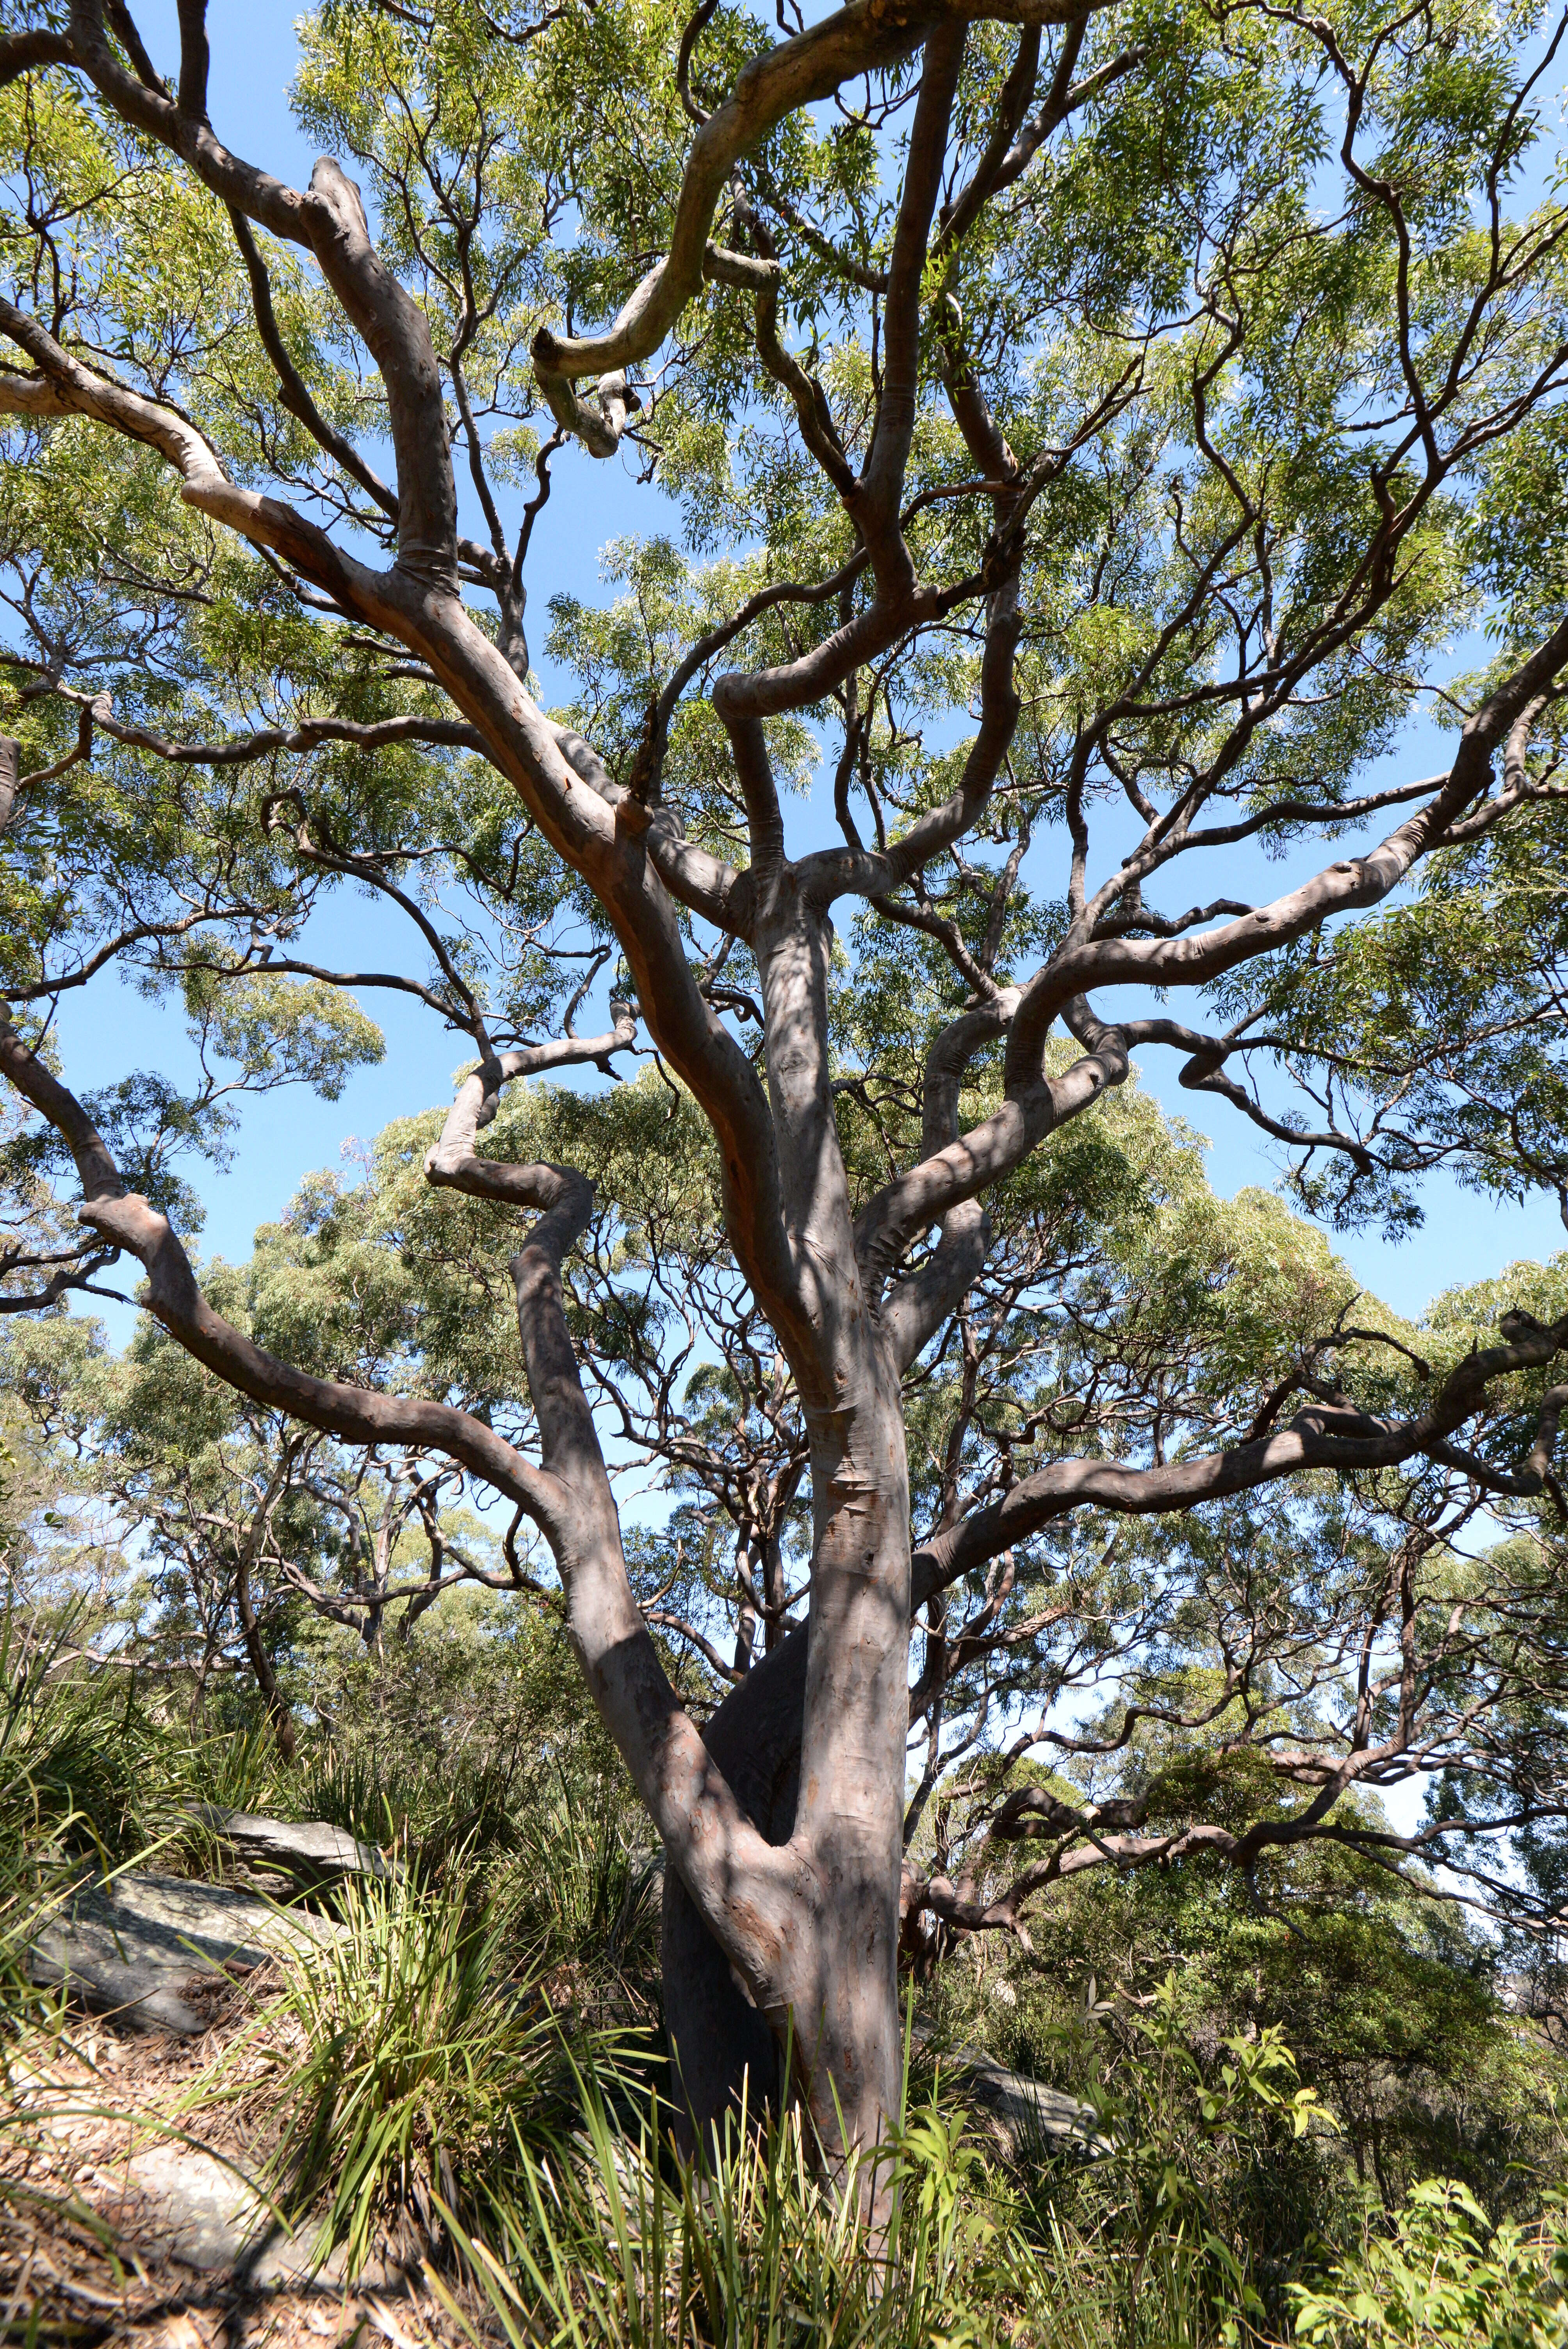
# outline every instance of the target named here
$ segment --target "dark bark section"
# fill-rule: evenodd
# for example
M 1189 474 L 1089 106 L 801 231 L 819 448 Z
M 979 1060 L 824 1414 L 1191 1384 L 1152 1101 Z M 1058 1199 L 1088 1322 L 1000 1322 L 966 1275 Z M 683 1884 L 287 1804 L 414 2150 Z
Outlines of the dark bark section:
M 663 1903 L 662 1959 L 665 2023 L 674 2069 L 676 2136 L 686 2153 L 708 2142 L 714 2124 L 745 2102 L 750 2116 L 778 2103 L 781 2085 L 780 2049 L 767 2019 L 743 1992 L 722 1950 L 711 1936 L 676 1869 L 665 1873 Z M 808 1639 L 802 1625 L 763 1658 L 716 1711 L 704 1732 L 704 1741 L 748 1818 L 770 1846 L 788 1844 L 796 1826 Z

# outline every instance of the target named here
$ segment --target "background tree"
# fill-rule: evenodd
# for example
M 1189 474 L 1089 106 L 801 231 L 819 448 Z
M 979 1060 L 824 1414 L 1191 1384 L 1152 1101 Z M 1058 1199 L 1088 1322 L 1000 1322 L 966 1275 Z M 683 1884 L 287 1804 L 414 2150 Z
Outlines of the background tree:
M 5 1356 L 4 1381 L 29 1454 L 46 1473 L 45 1496 L 67 1505 L 51 1512 L 53 1565 L 97 1559 L 98 1601 L 82 1630 L 99 1655 L 155 1676 L 185 1699 L 193 1725 L 205 1716 L 210 1693 L 235 1674 L 260 1696 L 284 1761 L 294 1760 L 296 1742 L 290 1653 L 307 1610 L 350 1631 L 382 1661 L 388 1630 L 400 1639 L 455 1582 L 513 1589 L 539 1587 L 482 1524 L 449 1506 L 459 1474 L 445 1457 L 347 1448 L 264 1408 L 206 1371 L 148 1319 L 121 1357 L 109 1353 L 97 1324 L 57 1316 L 13 1330 Z M 306 1202 L 299 1202 L 299 1228 L 267 1230 L 249 1268 L 212 1267 L 208 1285 L 240 1321 L 293 1301 L 314 1329 L 313 1358 L 367 1379 L 385 1374 L 407 1307 L 405 1270 L 382 1263 L 373 1296 L 365 1293 L 366 1253 L 346 1248 L 330 1281 L 311 1278 Z M 34 1600 L 33 1575 L 15 1577 L 18 1599 Z M 36 1522 L 44 1505 L 36 1488 L 26 1495 Z M 295 1327 L 295 1359 L 305 1350 L 304 1329 Z
M 124 5 L 23 5 L 5 37 L 5 564 L 15 678 L 2 1065 L 33 1113 L 12 1156 L 30 1238 L 7 1268 L 55 1299 L 129 1257 L 168 1336 L 253 1404 L 356 1450 L 444 1458 L 533 1526 L 553 1557 L 587 1683 L 666 1848 L 665 2001 L 698 2120 L 785 2040 L 825 2139 L 874 2137 L 895 2097 L 911 1620 L 923 1623 L 916 1710 L 975 1713 L 968 1650 L 1066 1530 L 1064 1640 L 1101 1637 L 1089 1527 L 1232 1502 L 1295 1477 L 1457 1476 L 1464 1507 L 1546 1488 L 1568 1319 L 1506 1297 L 1497 1342 L 1411 1354 L 1344 1318 L 1260 1322 L 1245 1415 L 1218 1375 L 1230 1334 L 1123 1325 L 1102 1361 L 1098 1307 L 1028 1204 L 1079 1120 L 1156 1050 L 1297 1155 L 1311 1204 L 1408 1221 L 1411 1175 L 1439 1156 L 1493 1188 L 1554 1183 L 1555 965 L 1489 912 L 1513 843 L 1556 826 L 1560 579 L 1563 206 L 1521 207 L 1560 34 L 1460 5 L 1406 15 L 957 0 L 924 11 L 861 0 L 779 38 L 746 12 L 327 5 L 302 34 L 300 116 L 330 148 L 302 192 L 232 151 L 207 117 L 208 33 L 198 4 L 162 76 Z M 596 1213 L 575 1164 L 476 1146 L 517 1078 L 628 1053 L 647 1034 L 722 1206 L 712 1364 L 664 1336 L 670 1380 L 690 1369 L 779 1470 L 737 1525 L 752 1611 L 778 1632 L 789 1613 L 770 1550 L 810 1509 L 806 1621 L 752 1666 L 700 1734 L 639 1611 L 595 1412 L 604 1345 L 577 1340 L 562 1267 Z M 179 1237 L 178 1146 L 222 1153 L 233 1087 L 339 1083 L 379 1042 L 356 995 L 406 993 L 470 1040 L 476 1061 L 424 1163 L 429 1185 L 502 1209 L 506 1236 L 462 1294 L 511 1285 L 529 1402 L 511 1422 L 446 1372 L 438 1316 L 407 1332 L 416 1373 L 353 1377 L 302 1359 L 299 1313 L 246 1326 L 202 1293 Z M 553 615 L 582 678 L 577 706 L 552 718 L 531 690 L 523 615 L 531 524 L 567 441 L 574 462 L 626 453 L 680 505 L 689 547 L 628 550 L 621 610 Z M 192 1094 L 137 1072 L 88 1102 L 52 1066 L 51 1005 L 118 968 L 184 999 L 204 1072 Z M 1457 891 L 1485 941 L 1389 1060 L 1374 1011 L 1398 958 L 1364 917 Z M 1295 1791 L 1305 1836 L 1387 1744 L 1380 1627 L 1418 1618 L 1411 1567 L 1364 1567 L 1378 1588 L 1363 1702 Z M 1226 1653 L 1243 1565 L 1221 1547 L 1207 1625 L 1214 1718 L 1256 1714 L 1253 1628 Z M 325 958 L 343 889 L 367 889 L 408 926 L 405 968 L 365 973 Z M 1377 764 L 1440 682 L 1448 763 L 1419 781 Z M 1467 617 L 1495 628 L 1483 677 L 1440 678 L 1442 644 Z M 80 1239 L 64 1255 L 32 1184 L 75 1174 Z M 785 811 L 820 767 L 835 829 Z M 575 1028 L 614 956 L 608 1029 Z M 724 1449 L 694 1409 L 700 1485 Z M 1270 895 L 1260 850 L 1295 864 Z

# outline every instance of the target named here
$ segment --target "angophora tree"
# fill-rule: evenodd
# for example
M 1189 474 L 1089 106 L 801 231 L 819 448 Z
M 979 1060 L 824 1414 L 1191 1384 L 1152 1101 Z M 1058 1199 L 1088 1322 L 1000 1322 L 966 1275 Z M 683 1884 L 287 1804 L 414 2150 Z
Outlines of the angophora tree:
M 943 1350 L 965 1360 L 999 1201 L 1148 1047 L 1281 1142 L 1326 1205 L 1408 1217 L 1411 1175 L 1445 1154 L 1485 1184 L 1555 1181 L 1553 951 L 1471 967 L 1438 924 L 1448 985 L 1406 1082 L 1380 1054 L 1377 988 L 1399 967 L 1377 915 L 1435 872 L 1478 904 L 1555 816 L 1565 369 L 1562 206 L 1511 216 L 1557 38 L 1461 0 L 1409 10 L 1046 0 L 858 0 L 778 38 L 742 8 L 330 5 L 304 30 L 298 110 L 331 147 L 302 192 L 232 150 L 208 118 L 205 10 L 181 0 L 179 62 L 160 75 L 123 0 L 23 1 L 5 36 L 5 589 L 13 619 L 3 1067 L 37 1118 L 12 1148 L 19 1206 L 5 1302 L 50 1302 L 132 1257 L 165 1331 L 251 1402 L 345 1442 L 446 1457 L 532 1524 L 552 1552 L 586 1681 L 670 1855 L 666 2003 L 699 2118 L 767 2031 L 785 2042 L 825 2137 L 872 2138 L 894 2100 L 911 1621 L 941 1651 L 949 1601 L 1070 1514 L 1195 1510 L 1309 1471 L 1360 1475 L 1434 1458 L 1480 1490 L 1531 1495 L 1548 1476 L 1568 1321 L 1504 1314 L 1501 1335 L 1381 1410 L 1376 1338 L 1283 1332 L 1278 1376 L 1231 1441 L 1193 1442 L 1178 1397 L 1073 1450 L 960 1412 L 950 1476 L 913 1538 L 904 1390 Z M 562 1278 L 594 1208 L 582 1173 L 479 1147 L 508 1082 L 632 1050 L 644 1030 L 703 1122 L 718 1164 L 725 1248 L 778 1361 L 749 1345 L 755 1411 L 797 1413 L 804 1450 L 769 1506 L 810 1507 L 809 1610 L 698 1732 L 640 1615 Z M 399 988 L 470 1039 L 478 1061 L 425 1164 L 429 1184 L 528 1215 L 509 1263 L 532 1423 L 526 1449 L 475 1396 L 311 1371 L 207 1301 L 178 1237 L 172 1146 L 221 1147 L 226 1089 L 303 1078 L 331 1092 L 376 1045 L 349 990 Z M 665 548 L 624 554 L 633 593 L 611 620 L 558 601 L 558 642 L 583 678 L 575 726 L 540 708 L 523 633 L 529 550 L 552 473 L 620 453 L 683 505 L 700 578 Z M 184 993 L 205 1074 L 193 1097 L 134 1071 L 96 1102 L 69 1091 L 51 1040 L 50 1007 L 117 966 Z M 1461 619 L 1495 628 L 1488 674 L 1437 698 L 1452 739 L 1440 772 L 1416 781 L 1378 767 Z M 350 971 L 324 946 L 345 884 L 373 892 L 419 941 L 408 970 Z M 1374 1706 L 1296 1814 L 1304 1834 L 1372 1766 L 1383 1723 Z M 833 819 L 792 842 L 780 791 L 821 758 Z M 74 1243 L 41 1192 L 62 1149 L 81 1189 Z M 610 1026 L 580 1037 L 578 1015 L 617 948 Z M 1295 858 L 1300 877 L 1260 895 L 1258 849 Z M 1166 869 L 1221 871 L 1184 907 Z M 1463 1438 L 1480 1413 L 1501 1437 L 1488 1460 Z

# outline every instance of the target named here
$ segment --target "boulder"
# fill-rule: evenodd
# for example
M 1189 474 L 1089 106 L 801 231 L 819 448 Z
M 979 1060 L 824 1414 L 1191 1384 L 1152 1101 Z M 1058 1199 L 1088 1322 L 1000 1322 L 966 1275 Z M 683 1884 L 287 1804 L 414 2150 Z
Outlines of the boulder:
M 230 1887 L 199 1884 L 138 1869 L 83 1879 L 31 1946 L 28 1966 L 34 1981 L 48 1986 L 64 1982 L 89 2011 L 113 2015 L 130 2028 L 194 2037 L 211 2027 L 214 1997 L 271 1958 L 308 1950 L 339 1932 L 329 1920 L 273 1908 L 262 1899 Z
M 308 2251 L 280 2225 L 254 2182 L 244 2173 L 200 2148 L 172 2146 L 153 2148 L 131 2158 L 124 2177 L 133 2209 L 121 2216 L 129 2239 L 204 2272 L 225 2269 L 244 2261 L 257 2286 L 289 2282 L 310 2274 Z
M 944 2079 L 964 2098 L 981 2108 L 991 2120 L 1009 2158 L 1027 2151 L 1033 2144 L 1055 2151 L 1074 2150 L 1095 2157 L 1110 2149 L 1092 2105 L 1024 2075 L 1010 2071 L 979 2050 L 962 2046 L 942 2059 L 941 2067 Z
M 360 1843 L 345 1830 L 322 1821 L 289 1822 L 211 1805 L 194 1807 L 194 1816 L 254 1868 L 283 1875 L 308 1892 L 321 1891 L 356 1873 L 383 1878 L 396 1872 L 397 1863 L 388 1861 L 375 1847 Z
M 378 2261 L 351 2277 L 342 2247 L 322 2259 L 316 2256 L 315 2229 L 298 2236 L 283 2224 L 260 2186 L 243 2170 L 196 2147 L 159 2147 L 133 2157 L 126 2169 L 127 2203 L 119 2215 L 123 2243 L 205 2272 L 233 2269 L 253 2291 L 269 2291 L 313 2284 L 340 2291 L 350 2285 L 396 2291 L 405 2281 L 400 2271 Z

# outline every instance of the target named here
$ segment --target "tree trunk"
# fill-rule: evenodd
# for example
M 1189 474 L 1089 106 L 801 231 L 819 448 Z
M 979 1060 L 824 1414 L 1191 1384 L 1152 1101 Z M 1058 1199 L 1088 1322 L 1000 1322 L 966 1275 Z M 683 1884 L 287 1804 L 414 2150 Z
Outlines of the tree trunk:
M 674 2072 L 676 2136 L 686 2154 L 709 2142 L 713 2124 L 744 2101 L 753 2116 L 778 2103 L 780 2082 L 779 2051 L 768 2023 L 739 1985 L 729 1962 L 709 1932 L 676 1868 L 665 1871 L 663 1902 L 662 1969 L 665 2022 Z M 704 1730 L 704 1740 L 749 1819 L 771 1845 L 783 1846 L 794 1833 L 807 1658 L 807 1630 L 801 1625 L 757 1664 L 719 1706 Z
M 797 2070 L 803 2075 L 810 2115 L 825 2146 L 872 2147 L 897 2114 L 901 2075 L 897 1961 L 908 1703 L 910 1515 L 901 1381 L 857 1295 L 848 1315 L 844 1408 L 808 1411 L 815 1531 L 795 1841 L 810 1854 L 820 1893 L 806 1990 L 797 1989 L 793 2020 Z
M 760 723 L 730 729 L 752 828 L 758 902 L 752 935 L 763 999 L 766 1062 L 789 1278 L 774 1323 L 795 1375 L 807 1436 L 813 1520 L 810 1609 L 798 1707 L 788 1643 L 752 1672 L 709 1736 L 733 1794 L 769 1844 L 779 1837 L 799 1864 L 797 1896 L 776 1982 L 762 1986 L 773 2042 L 788 2044 L 792 2081 L 831 2165 L 880 2143 L 895 2111 L 900 2083 L 897 1976 L 911 1568 L 909 1498 L 900 1363 L 862 1285 L 850 1193 L 834 1114 L 830 1043 L 827 912 L 785 867 L 777 797 Z M 737 2068 L 749 2068 L 755 2086 L 769 2058 L 758 2028 L 733 2007 L 717 1967 L 672 1907 L 670 1955 L 687 1971 L 669 2010 L 689 2115 L 701 2130 L 735 2094 Z M 724 1896 L 738 1921 L 768 1875 L 759 1868 L 755 1888 L 741 1871 Z M 879 2199 L 862 2176 L 861 2197 L 873 2209 Z
M 260 1630 L 252 1598 L 250 1579 L 251 1559 L 248 1545 L 241 1549 L 235 1570 L 236 1606 L 248 1659 L 268 1712 L 279 1752 L 284 1762 L 292 1764 L 296 1755 L 296 1738 L 291 1711 L 279 1687 Z
M 818 1525 L 810 1622 L 757 1664 L 710 1720 L 704 1739 L 755 1826 L 774 1846 L 794 1841 L 810 1858 L 821 1893 L 795 1952 L 799 1984 L 789 2013 L 767 2020 L 748 2000 L 673 1868 L 666 1874 L 663 1926 L 664 2002 L 676 2070 L 677 2132 L 689 2151 L 743 2095 L 753 2115 L 779 2100 L 786 2033 L 798 2092 L 829 2155 L 879 2142 L 896 2112 L 902 2069 L 896 1966 L 907 1701 L 909 1520 L 903 1422 L 895 1385 L 859 1409 L 820 1415 L 813 1434 L 813 1483 Z

